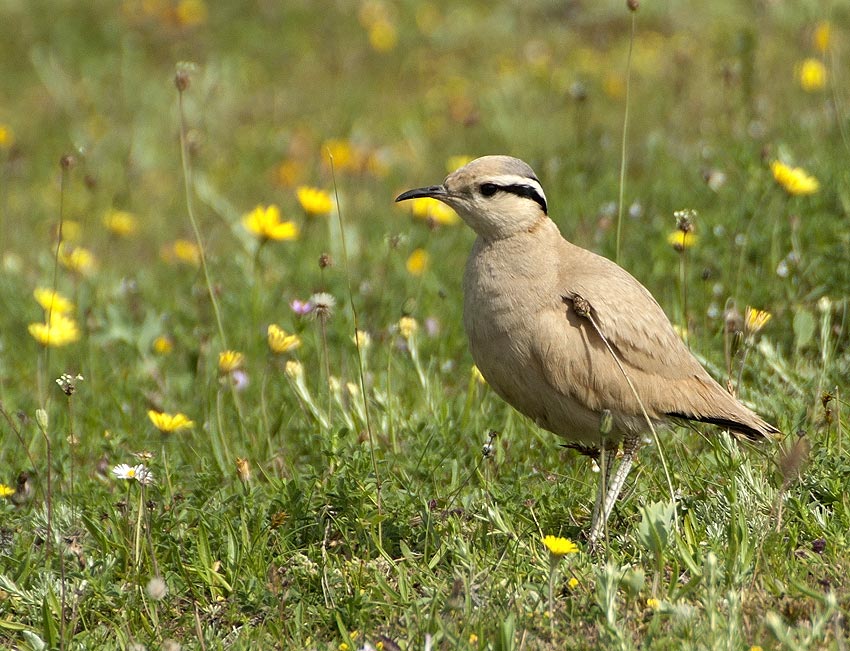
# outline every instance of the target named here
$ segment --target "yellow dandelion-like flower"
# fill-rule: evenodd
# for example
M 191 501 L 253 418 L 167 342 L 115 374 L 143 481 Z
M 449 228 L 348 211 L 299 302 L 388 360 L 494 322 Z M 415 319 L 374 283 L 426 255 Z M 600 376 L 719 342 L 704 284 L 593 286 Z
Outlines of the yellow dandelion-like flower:
M 397 326 L 399 332 L 403 338 L 410 339 L 417 331 L 419 326 L 415 318 L 408 316 L 403 316 L 398 322 Z
M 604 76 L 602 87 L 605 94 L 610 98 L 616 100 L 620 100 L 625 97 L 626 89 L 626 84 L 624 79 L 621 75 L 614 73 L 610 73 Z
M 129 212 L 120 210 L 111 210 L 104 215 L 102 222 L 106 229 L 111 233 L 119 237 L 130 237 L 136 233 L 138 229 L 138 222 L 135 216 Z
M 206 23 L 208 16 L 208 9 L 204 0 L 180 0 L 175 9 L 175 17 L 179 25 L 186 27 L 193 27 Z
M 313 187 L 305 186 L 301 186 L 296 189 L 296 196 L 302 208 L 308 216 L 317 216 L 329 214 L 333 207 L 333 203 L 330 194 L 323 190 Z
M 789 166 L 777 160 L 771 163 L 770 167 L 774 178 L 777 182 L 788 194 L 796 196 L 815 194 L 820 189 L 820 185 L 817 179 L 809 174 L 801 168 Z
M 772 315 L 770 312 L 750 307 L 752 306 L 747 306 L 745 312 L 745 331 L 749 334 L 755 334 L 762 330 L 771 319 Z
M 471 368 L 471 377 L 478 383 L 482 385 L 486 385 L 486 380 L 477 365 L 473 364 Z
M 279 354 L 288 352 L 297 348 L 301 345 L 301 338 L 296 334 L 288 334 L 279 326 L 275 324 L 270 324 L 267 329 L 268 346 L 272 352 Z
M 693 231 L 685 232 L 677 229 L 669 234 L 667 237 L 667 241 L 675 250 L 680 252 L 692 247 L 697 242 L 697 237 Z
M 245 361 L 245 357 L 243 353 L 231 350 L 226 350 L 219 353 L 218 362 L 218 367 L 221 374 L 228 374 L 242 367 Z
M 63 244 L 59 250 L 59 261 L 64 267 L 73 272 L 84 276 L 89 275 L 96 269 L 96 259 L 93 253 L 88 249 L 80 246 L 68 247 Z
M 360 349 L 366 349 L 370 347 L 372 342 L 371 337 L 368 332 L 361 330 L 357 330 L 352 337 L 353 343 Z
M 660 601 L 656 598 L 648 598 L 646 601 L 646 605 L 649 609 L 656 610 L 660 609 Z
M 557 537 L 552 535 L 548 535 L 543 538 L 543 543 L 552 555 L 559 558 L 569 554 L 577 553 L 579 550 L 577 546 L 570 540 L 562 537 Z
M 263 206 L 259 205 L 250 212 L 243 216 L 243 224 L 247 230 L 261 240 L 268 240 L 283 241 L 297 239 L 299 232 L 297 225 L 291 221 L 282 221 L 280 210 L 276 205 Z
M 763 647 L 759 645 L 752 645 L 749 649 L 749 651 L 763 651 Z
M 200 263 L 201 256 L 199 248 L 195 242 L 185 239 L 178 239 L 171 245 L 169 253 L 178 261 L 187 264 L 198 266 Z
M 15 489 L 9 486 L 4 484 L 0 484 L 0 498 L 7 498 L 15 494 Z
M 167 355 L 171 353 L 173 349 L 173 341 L 169 337 L 161 335 L 155 338 L 152 344 L 153 351 L 160 355 Z
M 45 311 L 47 313 L 52 313 L 52 315 L 65 314 L 69 314 L 74 311 L 75 307 L 71 301 L 52 289 L 46 288 L 36 288 L 33 293 L 34 298 Z
M 377 52 L 384 53 L 390 52 L 396 47 L 398 40 L 398 35 L 396 26 L 389 19 L 380 19 L 373 23 L 368 29 L 368 37 L 370 46 Z
M 569 589 L 574 590 L 577 586 L 578 588 L 579 583 L 578 579 L 574 577 L 572 577 L 568 580 L 567 584 Z
M 275 179 L 277 183 L 283 186 L 288 187 L 294 186 L 303 176 L 304 172 L 304 167 L 301 162 L 291 159 L 287 159 L 278 164 L 275 170 Z
M 831 40 L 831 23 L 828 21 L 820 21 L 815 28 L 812 37 L 813 44 L 816 50 L 822 54 L 825 54 L 829 48 Z
M 808 58 L 797 65 L 797 76 L 802 89 L 807 92 L 816 92 L 825 88 L 827 80 L 827 70 L 824 64 L 821 60 L 813 58 Z
M 341 139 L 331 139 L 323 143 L 321 152 L 323 160 L 329 157 L 333 160 L 333 165 L 336 170 L 355 170 L 357 167 L 357 155 L 352 145 L 349 141 Z
M 286 362 L 284 369 L 285 374 L 291 379 L 296 380 L 303 378 L 304 373 L 303 366 L 300 361 L 294 360 L 290 360 Z
M 436 199 L 429 197 L 420 197 L 407 202 L 414 217 L 435 223 L 441 225 L 453 225 L 458 223 L 460 219 L 455 211 L 445 204 Z
M 147 413 L 150 420 L 157 429 L 164 433 L 170 433 L 184 429 L 190 428 L 194 426 L 194 422 L 185 415 L 181 413 L 171 414 L 163 412 L 158 412 L 150 409 Z
M 423 249 L 419 248 L 414 250 L 408 258 L 406 262 L 406 270 L 412 275 L 418 277 L 423 275 L 427 269 L 429 264 L 429 254 Z
M 469 646 L 473 646 L 478 644 L 479 638 L 477 634 L 473 633 L 471 633 L 468 639 Z
M 8 125 L 4 124 L 0 124 L 0 149 L 10 149 L 14 145 L 15 139 L 14 134 L 12 130 Z
M 63 314 L 54 312 L 51 317 L 48 323 L 29 323 L 28 330 L 31 336 L 40 344 L 46 347 L 61 347 L 75 342 L 79 340 L 81 335 L 76 321 L 69 317 Z
M 446 162 L 446 172 L 450 173 L 464 166 L 473 160 L 474 160 L 474 157 L 466 155 L 455 155 L 448 158 Z
M 63 220 L 61 238 L 62 242 L 74 242 L 79 241 L 82 232 L 82 228 L 79 222 L 75 220 Z M 58 232 L 55 233 L 58 240 Z

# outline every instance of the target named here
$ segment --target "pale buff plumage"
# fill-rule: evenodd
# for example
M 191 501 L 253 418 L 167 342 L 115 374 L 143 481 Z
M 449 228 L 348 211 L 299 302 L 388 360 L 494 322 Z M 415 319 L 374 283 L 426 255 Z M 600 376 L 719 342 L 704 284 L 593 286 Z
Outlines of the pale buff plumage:
M 473 359 L 488 383 L 504 400 L 543 427 L 588 451 L 603 447 L 602 419 L 607 410 L 613 421 L 603 446 L 607 448 L 623 439 L 626 456 L 612 487 L 601 485 L 589 539 L 598 538 L 624 480 L 641 433 L 649 430 L 645 414 L 655 422 L 675 417 L 715 423 L 758 440 L 779 431 L 733 397 L 711 378 L 677 335 L 661 307 L 644 286 L 614 262 L 567 242 L 547 215 L 545 195 L 531 168 L 520 160 L 503 156 L 489 156 L 477 159 L 449 175 L 443 184 L 406 192 L 396 200 L 430 196 L 449 204 L 478 234 L 464 273 L 464 323 Z

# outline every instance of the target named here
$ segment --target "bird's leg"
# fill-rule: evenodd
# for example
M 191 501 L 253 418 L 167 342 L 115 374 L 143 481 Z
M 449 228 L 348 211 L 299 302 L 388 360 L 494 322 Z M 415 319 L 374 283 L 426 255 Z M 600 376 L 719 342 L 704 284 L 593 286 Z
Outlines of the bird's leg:
M 595 503 L 592 516 L 589 540 L 592 546 L 594 544 L 602 532 L 607 516 L 604 521 L 600 519 L 602 512 L 603 503 L 608 492 L 608 488 L 611 481 L 611 475 L 616 457 L 618 443 L 608 442 L 606 441 L 600 450 L 599 458 L 600 472 Z
M 632 465 L 635 455 L 640 443 L 640 437 L 636 435 L 628 435 L 623 442 L 623 457 L 613 477 L 609 480 L 604 499 L 601 511 L 597 518 L 596 509 L 594 511 L 594 517 L 588 539 L 589 544 L 592 548 L 599 539 L 612 512 L 617 499 L 621 491 Z M 604 490 L 600 486 L 600 491 Z

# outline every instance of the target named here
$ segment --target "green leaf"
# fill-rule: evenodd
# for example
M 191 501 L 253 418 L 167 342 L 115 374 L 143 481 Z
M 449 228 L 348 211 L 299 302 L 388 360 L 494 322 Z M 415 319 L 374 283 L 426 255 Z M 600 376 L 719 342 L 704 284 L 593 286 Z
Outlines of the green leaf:
M 808 310 L 799 310 L 795 315 L 793 321 L 793 329 L 795 337 L 795 346 L 798 350 L 808 345 L 813 340 L 816 324 L 813 316 Z

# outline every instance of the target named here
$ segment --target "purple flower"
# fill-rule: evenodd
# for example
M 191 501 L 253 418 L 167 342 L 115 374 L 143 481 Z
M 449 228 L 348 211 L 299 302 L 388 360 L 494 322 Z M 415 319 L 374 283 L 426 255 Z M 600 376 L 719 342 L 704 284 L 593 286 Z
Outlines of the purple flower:
M 309 314 L 314 309 L 314 305 L 309 301 L 303 302 L 297 299 L 293 299 L 289 304 L 291 308 L 297 315 L 302 316 Z

